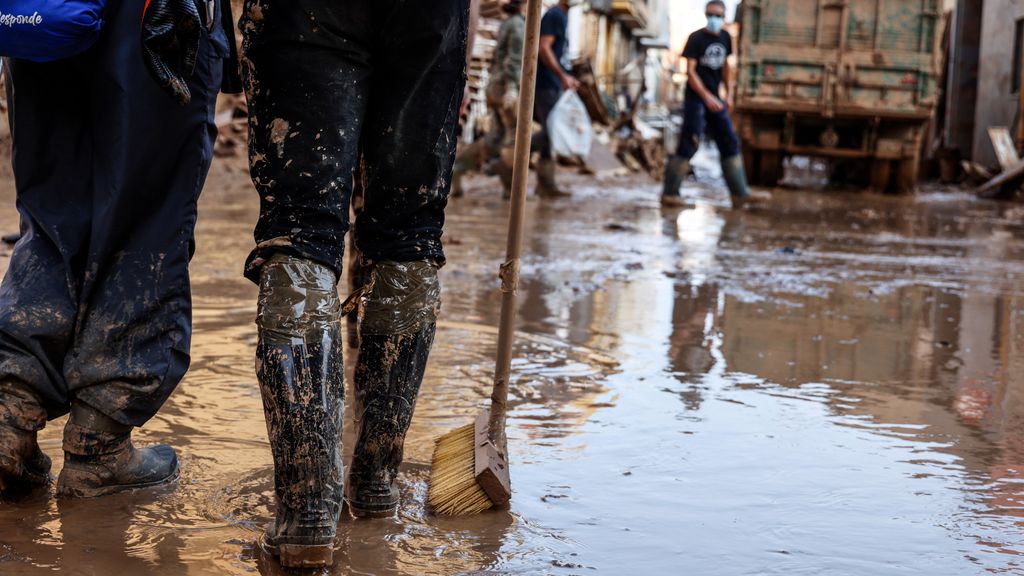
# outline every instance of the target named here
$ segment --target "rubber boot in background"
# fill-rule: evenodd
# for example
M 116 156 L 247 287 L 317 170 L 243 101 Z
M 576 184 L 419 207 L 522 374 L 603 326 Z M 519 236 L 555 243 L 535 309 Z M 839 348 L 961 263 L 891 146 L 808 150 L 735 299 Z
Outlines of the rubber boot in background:
M 342 358 L 341 304 L 337 293 L 335 273 L 328 267 L 306 259 L 277 254 L 262 267 L 257 318 L 259 333 L 256 356 L 256 371 L 262 396 L 274 464 L 275 518 L 264 534 L 261 545 L 286 567 L 318 567 L 331 565 L 343 494 L 342 429 L 344 406 L 344 370 Z
M 685 179 L 688 175 L 690 171 L 690 160 L 673 154 L 668 160 L 666 164 L 663 182 L 663 188 L 661 198 L 661 205 L 667 207 L 680 207 L 687 204 L 680 196 L 680 189 Z
M 514 149 L 511 147 L 506 147 L 501 149 L 498 155 L 487 164 L 487 171 L 492 174 L 498 176 L 503 187 L 502 197 L 507 200 L 511 198 L 511 191 L 512 185 Z
M 482 139 L 478 139 L 464 147 L 456 156 L 451 179 L 452 183 L 450 197 L 455 198 L 464 196 L 464 189 L 462 183 L 462 178 L 466 173 L 479 170 L 481 166 L 486 147 L 485 143 Z
M 770 195 L 763 193 L 752 193 L 749 189 L 741 154 L 722 158 L 720 162 L 723 176 L 728 188 L 733 208 L 749 204 L 756 204 L 770 199 Z
M 537 173 L 538 181 L 536 190 L 536 194 L 540 197 L 550 198 L 561 197 L 569 197 L 570 193 L 560 188 L 556 182 L 556 164 L 554 159 L 546 158 L 541 158 L 538 163 L 537 168 Z
M 36 433 L 46 425 L 46 413 L 35 394 L 25 386 L 11 381 L 0 381 L 0 498 L 7 499 L 21 498 L 47 486 L 50 478 L 51 460 L 39 448 Z
M 396 481 L 403 458 L 404 441 L 411 421 L 435 332 L 440 293 L 436 267 L 432 262 L 376 262 L 372 273 L 373 287 L 366 300 L 360 337 L 361 343 L 354 384 L 357 440 L 349 473 L 347 500 L 350 511 L 355 517 L 381 517 L 393 515 L 400 504 Z
M 62 497 L 77 498 L 96 497 L 133 489 L 162 485 L 176 480 L 179 473 L 178 460 L 172 447 L 161 444 L 136 449 L 131 440 L 132 427 L 114 420 L 87 404 L 72 402 L 70 418 L 64 428 L 63 447 L 65 455 L 64 466 L 58 478 L 57 495 Z

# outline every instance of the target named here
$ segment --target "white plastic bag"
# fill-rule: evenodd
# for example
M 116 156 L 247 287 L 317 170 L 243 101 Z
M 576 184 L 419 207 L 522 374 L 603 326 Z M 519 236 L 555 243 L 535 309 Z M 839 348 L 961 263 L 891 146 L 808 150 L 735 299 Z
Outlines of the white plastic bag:
M 553 155 L 557 157 L 571 158 L 578 157 L 585 158 L 589 153 L 591 145 L 592 133 L 591 121 L 585 106 L 575 90 L 566 90 L 560 97 L 546 121 Z

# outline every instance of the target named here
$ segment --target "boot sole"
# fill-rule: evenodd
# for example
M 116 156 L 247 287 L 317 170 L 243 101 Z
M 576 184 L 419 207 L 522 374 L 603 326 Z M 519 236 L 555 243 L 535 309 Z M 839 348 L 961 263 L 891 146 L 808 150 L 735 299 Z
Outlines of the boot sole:
M 56 493 L 58 497 L 65 498 L 91 498 L 115 494 L 123 492 L 156 487 L 175 482 L 180 478 L 180 467 L 176 466 L 172 474 L 163 479 L 150 482 L 125 485 L 115 485 L 92 488 L 70 488 L 62 487 L 59 479 Z
M 333 565 L 333 555 L 334 549 L 333 544 L 303 545 L 297 544 L 272 544 L 265 535 L 260 538 L 260 547 L 267 553 L 277 558 L 282 566 L 288 568 L 309 568 L 328 567 Z

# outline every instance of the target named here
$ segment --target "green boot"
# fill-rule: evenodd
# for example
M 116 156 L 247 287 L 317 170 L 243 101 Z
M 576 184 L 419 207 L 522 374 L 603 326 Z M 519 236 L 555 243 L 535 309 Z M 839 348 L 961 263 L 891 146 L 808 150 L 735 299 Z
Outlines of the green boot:
M 690 160 L 679 156 L 672 156 L 666 164 L 661 199 L 662 206 L 671 207 L 678 207 L 686 204 L 680 196 L 680 189 L 683 182 L 690 171 Z
M 723 177 L 726 183 L 731 197 L 741 199 L 751 196 L 748 188 L 742 156 L 738 154 L 731 156 L 721 158 L 721 166 Z
M 554 160 L 541 158 L 538 164 L 537 169 L 538 181 L 536 189 L 537 196 L 548 198 L 567 197 L 572 194 L 560 188 L 555 181 L 556 165 Z
M 742 156 L 738 154 L 733 156 L 722 158 L 721 163 L 723 176 L 729 190 L 733 207 L 748 205 L 755 207 L 761 206 L 772 197 L 769 193 L 761 191 L 753 192 L 748 188 Z

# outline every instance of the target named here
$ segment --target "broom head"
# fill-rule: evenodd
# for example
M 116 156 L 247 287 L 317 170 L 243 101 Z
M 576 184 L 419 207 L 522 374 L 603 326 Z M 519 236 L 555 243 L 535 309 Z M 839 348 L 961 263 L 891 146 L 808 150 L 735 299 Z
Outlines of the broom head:
M 491 508 L 506 508 L 511 498 L 510 478 L 506 454 L 489 440 L 489 411 L 483 411 L 474 422 L 446 434 L 436 440 L 427 504 L 436 512 L 445 515 L 464 515 L 478 513 Z

